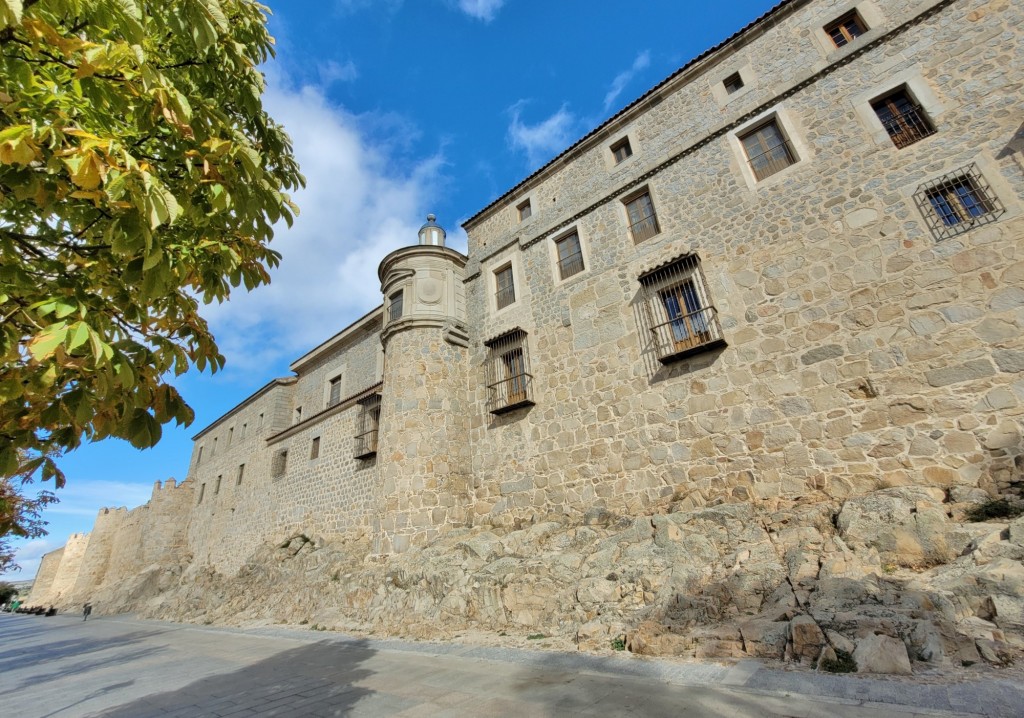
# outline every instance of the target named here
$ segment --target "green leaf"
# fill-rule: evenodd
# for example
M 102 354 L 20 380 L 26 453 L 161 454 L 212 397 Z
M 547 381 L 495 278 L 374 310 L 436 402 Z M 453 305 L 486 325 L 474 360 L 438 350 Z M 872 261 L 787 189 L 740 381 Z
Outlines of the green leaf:
M 79 321 L 71 325 L 67 341 L 67 350 L 73 351 L 87 342 L 90 336 L 90 331 L 88 326 L 83 322 Z
M 36 336 L 29 344 L 29 352 L 36 361 L 41 361 L 50 356 L 59 345 L 64 342 L 68 329 L 66 323 L 63 322 L 49 326 L 43 333 Z

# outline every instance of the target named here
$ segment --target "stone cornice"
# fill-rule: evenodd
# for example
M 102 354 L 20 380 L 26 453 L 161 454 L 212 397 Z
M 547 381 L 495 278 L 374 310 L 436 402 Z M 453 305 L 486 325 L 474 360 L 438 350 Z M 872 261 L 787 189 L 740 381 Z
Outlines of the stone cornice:
M 296 424 L 295 424 L 276 434 L 269 437 L 265 440 L 268 446 L 278 443 L 328 418 L 344 411 L 357 403 L 362 399 L 380 390 L 384 382 L 379 382 L 354 394 Z

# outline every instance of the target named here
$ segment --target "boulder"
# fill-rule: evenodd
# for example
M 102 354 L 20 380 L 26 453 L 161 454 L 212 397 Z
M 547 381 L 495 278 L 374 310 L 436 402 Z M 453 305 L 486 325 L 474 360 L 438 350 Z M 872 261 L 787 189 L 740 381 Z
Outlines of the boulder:
M 826 641 L 824 633 L 812 617 L 805 615 L 800 615 L 795 617 L 790 621 L 789 626 L 792 644 L 793 658 L 803 663 L 809 664 L 817 660 Z
M 778 621 L 767 618 L 758 618 L 744 622 L 740 626 L 740 632 L 747 655 L 762 658 L 782 659 L 789 638 L 790 630 L 788 621 Z
M 889 636 L 876 634 L 864 638 L 858 641 L 853 657 L 858 666 L 857 673 L 867 673 L 909 675 L 913 673 L 905 645 L 900 639 Z

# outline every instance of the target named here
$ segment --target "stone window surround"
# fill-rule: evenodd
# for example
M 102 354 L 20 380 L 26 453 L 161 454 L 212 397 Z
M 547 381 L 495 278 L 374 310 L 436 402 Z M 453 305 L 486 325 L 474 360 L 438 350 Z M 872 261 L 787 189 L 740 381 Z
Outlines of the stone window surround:
M 713 73 L 709 72 L 706 77 L 713 98 L 720 107 L 724 107 L 729 104 L 745 97 L 757 87 L 758 76 L 755 70 L 745 57 L 730 63 L 723 63 Z M 744 86 L 732 93 L 728 93 L 724 84 L 724 80 L 735 74 L 739 74 Z
M 883 83 L 877 84 L 852 96 L 848 100 L 857 118 L 870 135 L 872 143 L 879 148 L 897 149 L 873 107 L 872 102 L 903 87 L 920 106 L 929 121 L 936 130 L 936 134 L 941 134 L 939 119 L 945 108 L 925 79 L 921 76 L 920 69 L 915 66 L 889 76 Z M 920 141 L 927 141 L 927 137 Z
M 511 210 L 513 213 L 513 225 L 519 225 L 528 226 L 533 223 L 540 207 L 532 191 L 524 196 L 520 196 L 511 201 Z M 530 206 L 530 216 L 522 218 L 521 210 L 524 205 Z
M 831 62 L 846 54 L 860 49 L 884 33 L 883 27 L 886 23 L 886 17 L 875 0 L 852 0 L 823 11 L 812 19 L 812 36 L 814 45 L 824 59 Z M 832 39 L 825 29 L 829 24 L 853 11 L 857 13 L 866 26 L 865 32 L 853 42 L 837 48 Z
M 527 197 L 516 205 L 516 208 L 518 216 L 518 221 L 521 223 L 526 221 L 532 217 L 533 213 L 533 208 L 531 198 Z
M 589 242 L 587 241 L 580 225 L 577 224 L 552 236 L 548 242 L 549 248 L 549 259 L 554 285 L 556 287 L 570 283 L 589 274 L 591 267 L 589 252 Z M 572 234 L 576 234 L 579 242 L 583 264 L 582 270 L 566 278 L 562 279 L 559 264 L 558 242 Z
M 661 218 L 659 218 L 658 207 L 662 206 L 655 190 L 651 183 L 647 183 L 621 196 L 617 202 L 619 216 L 624 224 L 625 236 L 629 239 L 632 246 L 636 247 L 654 239 L 663 232 Z M 653 214 L 658 230 L 651 236 L 638 241 L 633 238 L 632 224 L 627 207 L 631 203 L 645 194 L 649 196 Z
M 641 153 L 641 146 L 634 131 L 627 131 L 623 130 L 611 135 L 610 139 L 605 143 L 605 149 L 602 153 L 606 167 L 609 172 L 613 172 L 632 165 Z M 614 155 L 613 149 L 624 142 L 628 142 L 631 151 L 631 155 L 617 162 Z
M 510 312 L 523 305 L 526 294 L 525 282 L 521 281 L 523 276 L 521 265 L 519 245 L 515 243 L 499 255 L 491 258 L 484 269 L 487 283 L 487 306 L 492 316 L 499 316 Z M 502 308 L 497 307 L 497 272 L 507 266 L 511 266 L 515 293 L 515 300 Z
M 804 166 L 811 158 L 810 148 L 803 140 L 799 125 L 784 104 L 779 104 L 765 111 L 728 133 L 727 140 L 737 160 L 740 173 L 749 189 L 753 190 L 772 186 L 782 181 L 797 168 Z M 760 180 L 756 179 L 744 146 L 740 138 L 758 127 L 772 121 L 775 122 L 795 154 L 794 161 L 788 166 Z

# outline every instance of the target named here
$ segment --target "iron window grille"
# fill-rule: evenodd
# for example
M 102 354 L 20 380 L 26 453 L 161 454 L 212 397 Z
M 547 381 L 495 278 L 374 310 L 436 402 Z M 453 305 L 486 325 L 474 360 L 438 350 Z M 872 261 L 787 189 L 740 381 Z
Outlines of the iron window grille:
M 495 272 L 496 290 L 496 305 L 499 310 L 515 302 L 516 298 L 515 291 L 513 271 L 511 265 L 507 265 Z
M 896 147 L 901 149 L 936 133 L 936 131 L 923 111 L 913 100 L 904 88 L 896 92 L 872 102 L 872 107 Z
M 281 450 L 274 455 L 272 460 L 271 473 L 272 479 L 276 480 L 284 477 L 287 469 L 288 450 Z
M 712 302 L 698 255 L 688 254 L 648 272 L 639 278 L 642 287 L 643 317 L 650 340 L 660 361 L 668 363 L 695 353 L 726 345 L 718 318 L 717 310 Z
M 558 266 L 561 280 L 566 279 L 584 270 L 584 264 L 581 246 L 577 231 L 556 240 L 555 242 L 558 255 Z
M 1004 213 L 1005 209 L 976 165 L 973 163 L 920 186 L 913 197 L 935 238 L 944 239 L 967 231 L 974 227 L 994 221 Z
M 617 164 L 632 156 L 633 152 L 628 138 L 624 138 L 610 147 L 615 163 Z
M 783 133 L 777 121 L 773 119 L 739 137 L 756 180 L 760 181 L 782 170 L 796 162 L 796 155 L 790 143 Z
M 518 328 L 485 343 L 488 349 L 486 376 L 488 392 L 488 410 L 494 414 L 501 414 L 525 406 L 533 405 L 533 385 L 530 367 L 526 332 Z
M 856 10 L 852 10 L 823 28 L 830 37 L 836 47 L 840 48 L 852 42 L 857 38 L 865 33 L 868 28 Z
M 360 459 L 366 459 L 375 455 L 378 449 L 379 427 L 381 408 L 381 393 L 375 393 L 359 401 L 360 409 L 356 419 L 355 458 Z
M 389 299 L 389 321 L 394 321 L 400 318 L 403 314 L 404 293 L 401 289 L 391 295 Z
M 744 87 L 744 83 L 739 72 L 736 72 L 724 79 L 723 84 L 727 94 L 732 94 Z
M 660 231 L 656 214 L 649 192 L 646 191 L 625 203 L 628 218 L 630 225 L 630 232 L 635 244 L 657 235 Z

